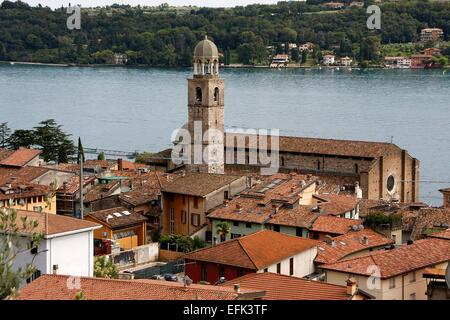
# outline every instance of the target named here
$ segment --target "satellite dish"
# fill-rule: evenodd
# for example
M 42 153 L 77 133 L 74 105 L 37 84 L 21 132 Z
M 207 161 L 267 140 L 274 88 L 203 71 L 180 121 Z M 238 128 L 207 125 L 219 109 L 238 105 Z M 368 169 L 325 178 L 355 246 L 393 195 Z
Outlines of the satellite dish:
M 449 260 L 446 271 L 446 275 L 445 277 L 448 288 L 450 288 L 450 262 Z

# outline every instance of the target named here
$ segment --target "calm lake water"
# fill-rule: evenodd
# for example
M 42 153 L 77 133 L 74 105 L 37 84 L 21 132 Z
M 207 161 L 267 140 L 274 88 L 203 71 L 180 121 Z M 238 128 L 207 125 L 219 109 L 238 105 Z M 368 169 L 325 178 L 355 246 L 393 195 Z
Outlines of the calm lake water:
M 280 128 L 282 134 L 330 138 L 384 141 L 392 140 L 421 161 L 421 180 L 429 181 L 421 183 L 421 199 L 440 206 L 442 200 L 438 189 L 450 185 L 450 73 L 439 70 L 302 70 L 228 69 L 221 72 L 226 85 L 225 104 L 225 123 L 227 127 L 262 128 Z M 184 124 L 187 118 L 187 78 L 191 73 L 190 69 L 89 68 L 0 65 L 0 122 L 7 121 L 13 129 L 31 127 L 43 119 L 54 118 L 76 137 L 81 136 L 85 146 L 128 151 L 140 150 L 157 151 L 170 146 L 170 137 L 173 130 Z

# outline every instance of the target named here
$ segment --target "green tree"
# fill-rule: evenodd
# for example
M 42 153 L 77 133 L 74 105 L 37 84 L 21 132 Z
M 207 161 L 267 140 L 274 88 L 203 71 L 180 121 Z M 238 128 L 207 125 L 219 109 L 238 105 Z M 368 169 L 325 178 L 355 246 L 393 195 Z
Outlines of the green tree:
M 118 277 L 118 272 L 117 267 L 113 262 L 108 256 L 97 256 L 99 257 L 95 257 L 94 264 L 94 276 L 97 277 L 102 278 L 117 279 Z
M 18 129 L 20 130 L 16 130 L 8 137 L 7 141 L 7 145 L 12 149 L 18 149 L 21 147 L 27 148 L 31 148 L 35 143 L 35 139 L 34 132 L 33 130 L 26 130 Z
M 220 242 L 226 241 L 225 240 L 227 236 L 231 231 L 231 226 L 229 223 L 225 222 L 221 222 L 216 225 L 216 232 L 220 239 Z
M 291 59 L 296 62 L 299 62 L 300 60 L 300 56 L 299 49 L 297 48 L 292 48 L 291 51 Z
M 301 56 L 301 63 L 304 64 L 307 62 L 308 53 L 307 50 L 303 50 Z
M 105 160 L 105 156 L 104 152 L 102 152 L 98 155 L 97 160 Z
M 8 123 L 6 122 L 2 123 L 0 123 L 0 147 L 2 148 L 6 148 L 8 145 L 8 138 L 9 138 L 11 134 L 11 130 L 8 126 Z
M 41 122 L 34 128 L 35 144 L 43 153 L 42 154 L 43 159 L 47 162 L 52 161 L 63 163 L 68 161 L 75 153 L 75 147 L 72 140 L 70 139 L 70 135 L 64 132 L 61 125 L 58 125 L 54 119 L 49 119 Z
M 18 218 L 16 210 L 12 208 L 12 200 L 9 205 L 0 209 L 0 229 L 1 233 L 0 240 L 0 300 L 17 297 L 19 288 L 22 281 L 30 277 L 37 270 L 33 265 L 34 259 L 23 267 L 13 270 L 13 264 L 18 255 L 26 252 L 30 252 L 33 249 L 37 249 L 44 235 L 35 231 L 38 226 L 38 221 L 27 217 L 22 217 Z M 28 241 L 23 241 L 23 234 L 28 234 Z

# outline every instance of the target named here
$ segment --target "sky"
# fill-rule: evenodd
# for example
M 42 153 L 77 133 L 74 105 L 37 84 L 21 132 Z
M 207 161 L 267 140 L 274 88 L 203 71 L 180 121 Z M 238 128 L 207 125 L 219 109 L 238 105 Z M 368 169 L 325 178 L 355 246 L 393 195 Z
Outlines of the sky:
M 33 6 L 39 4 L 53 8 L 58 8 L 62 5 L 67 6 L 69 3 L 74 4 L 79 4 L 83 7 L 90 7 L 110 5 L 115 3 L 122 4 L 129 4 L 133 6 L 140 4 L 140 5 L 155 6 L 165 3 L 174 6 L 193 5 L 197 6 L 218 7 L 230 7 L 257 3 L 262 4 L 270 4 L 277 3 L 278 0 L 21 0 Z

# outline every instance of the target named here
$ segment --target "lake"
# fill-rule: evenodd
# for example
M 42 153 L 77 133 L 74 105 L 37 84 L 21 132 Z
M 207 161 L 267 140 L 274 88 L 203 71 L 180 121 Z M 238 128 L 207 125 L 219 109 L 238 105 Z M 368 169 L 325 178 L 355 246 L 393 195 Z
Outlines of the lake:
M 258 128 L 280 128 L 280 134 L 342 139 L 392 141 L 421 161 L 421 200 L 438 205 L 442 204 L 441 195 L 437 190 L 450 184 L 450 72 L 439 70 L 334 70 L 291 69 L 285 70 L 262 69 L 226 69 L 220 71 L 225 81 L 225 123 L 227 127 Z M 42 120 L 53 117 L 75 138 L 81 135 L 84 146 L 127 151 L 157 151 L 171 146 L 170 139 L 172 131 L 187 122 L 187 78 L 191 73 L 191 69 L 109 68 L 92 68 L 9 65 L 0 65 L 0 122 L 8 122 L 12 129 L 30 128 Z

